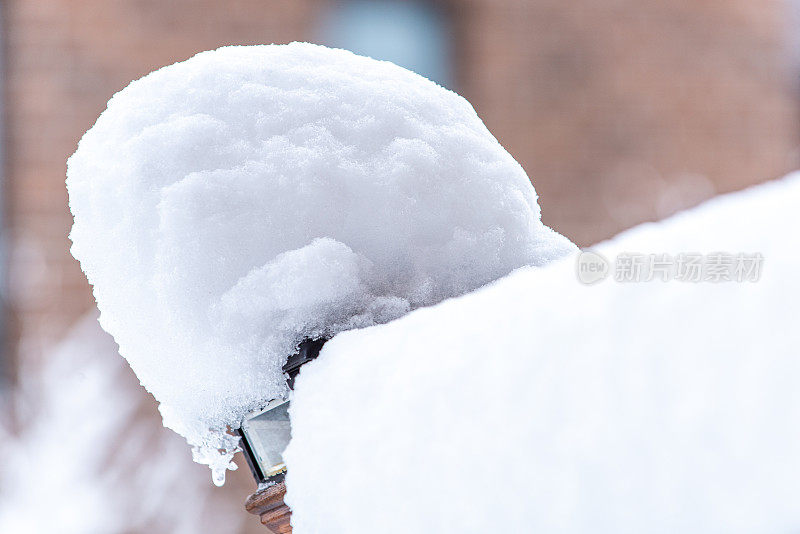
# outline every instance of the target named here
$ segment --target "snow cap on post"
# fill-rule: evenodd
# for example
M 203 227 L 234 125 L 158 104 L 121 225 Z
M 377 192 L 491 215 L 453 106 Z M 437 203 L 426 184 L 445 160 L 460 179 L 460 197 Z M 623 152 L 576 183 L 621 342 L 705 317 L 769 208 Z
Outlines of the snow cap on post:
M 68 162 L 67 184 L 73 217 L 72 250 L 94 288 L 103 327 L 112 334 L 144 386 L 159 400 L 165 425 L 185 436 L 195 449 L 195 457 L 223 474 L 237 445 L 224 429 L 237 426 L 245 414 L 286 391 L 281 365 L 301 340 L 386 322 L 417 308 L 468 292 L 525 265 L 542 265 L 575 249 L 571 243 L 542 224 L 534 190 L 521 166 L 503 149 L 464 98 L 394 64 L 305 43 L 283 45 L 225 47 L 158 70 L 134 82 L 114 96 Z

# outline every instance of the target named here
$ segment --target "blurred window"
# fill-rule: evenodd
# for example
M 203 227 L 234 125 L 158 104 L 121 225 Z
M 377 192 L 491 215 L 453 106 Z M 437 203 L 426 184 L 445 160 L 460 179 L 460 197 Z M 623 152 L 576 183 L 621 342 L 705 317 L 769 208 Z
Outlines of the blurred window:
M 452 86 L 451 47 L 450 30 L 446 14 L 436 3 L 417 0 L 335 0 L 320 21 L 317 34 L 321 43 L 329 46 L 351 50 L 355 53 L 382 60 L 388 60 L 424 76 L 446 87 Z

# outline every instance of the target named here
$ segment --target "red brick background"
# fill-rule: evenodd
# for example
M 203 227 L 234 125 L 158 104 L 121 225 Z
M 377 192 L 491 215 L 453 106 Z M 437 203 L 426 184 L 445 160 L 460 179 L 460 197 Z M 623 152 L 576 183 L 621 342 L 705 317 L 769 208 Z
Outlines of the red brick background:
M 491 130 L 528 171 L 540 193 L 545 221 L 585 246 L 643 220 L 656 219 L 715 194 L 774 177 L 794 166 L 798 141 L 796 73 L 790 70 L 783 4 L 776 1 L 725 0 L 635 1 L 631 0 L 575 1 L 454 0 L 447 5 L 454 33 L 457 90 L 470 99 Z M 263 43 L 313 39 L 315 20 L 328 2 L 304 0 L 210 2 L 206 1 L 15 0 L 5 3 L 6 224 L 11 246 L 11 294 L 20 337 L 32 350 L 57 338 L 74 319 L 93 304 L 84 277 L 67 251 L 70 220 L 64 183 L 65 161 L 113 93 L 155 68 L 189 57 L 198 51 L 232 43 Z

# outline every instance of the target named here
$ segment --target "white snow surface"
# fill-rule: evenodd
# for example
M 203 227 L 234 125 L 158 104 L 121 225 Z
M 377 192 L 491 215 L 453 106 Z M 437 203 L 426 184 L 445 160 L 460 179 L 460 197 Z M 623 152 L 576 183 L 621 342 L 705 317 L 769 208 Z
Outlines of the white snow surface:
M 410 314 L 389 324 L 340 334 L 326 344 L 319 358 L 302 369 L 290 405 L 294 437 L 286 452 L 288 496 L 295 533 L 636 532 L 800 532 L 800 336 L 797 301 L 800 296 L 797 207 L 800 203 L 800 173 L 785 179 L 717 199 L 660 223 L 640 226 L 594 248 L 611 260 L 618 253 L 744 252 L 764 254 L 762 278 L 756 283 L 603 282 L 587 287 L 576 280 L 574 256 L 539 270 L 524 268 L 480 291 Z
M 387 322 L 415 309 L 473 290 L 524 265 L 540 266 L 575 250 L 569 241 L 541 224 L 535 192 L 522 168 L 497 142 L 464 98 L 396 65 L 304 43 L 224 48 L 151 72 L 115 95 L 68 162 L 67 184 L 73 217 L 72 250 L 94 288 L 102 326 L 113 336 L 142 383 L 160 403 L 165 425 L 184 435 L 195 448 L 197 459 L 215 467 L 218 482 L 237 444 L 223 433 L 226 426 L 237 427 L 244 414 L 286 391 L 281 365 L 302 339 Z
M 209 486 L 203 469 L 192 462 L 182 438 L 164 430 L 145 415 L 149 404 L 123 360 L 116 356 L 116 344 L 97 324 L 96 313 L 91 312 L 74 326 L 64 340 L 48 351 L 38 364 L 32 359 L 22 359 L 18 386 L 8 398 L 2 415 L 14 417 L 16 425 L 0 416 L 0 532 L 4 534 L 127 534 L 136 533 L 211 534 L 239 532 L 245 520 L 240 500 L 225 499 L 218 489 Z

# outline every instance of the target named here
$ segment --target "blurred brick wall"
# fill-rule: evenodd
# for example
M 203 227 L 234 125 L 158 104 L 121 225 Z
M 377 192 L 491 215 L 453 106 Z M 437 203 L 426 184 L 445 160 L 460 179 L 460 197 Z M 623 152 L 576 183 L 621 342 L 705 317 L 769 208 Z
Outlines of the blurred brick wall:
M 656 219 L 713 195 L 777 176 L 793 166 L 798 139 L 798 99 L 786 52 L 783 2 L 740 0 L 583 0 L 579 1 L 453 0 L 445 3 L 452 15 L 456 54 L 457 89 L 469 99 L 495 135 L 526 168 L 540 194 L 544 220 L 581 244 L 590 244 L 644 220 Z M 58 338 L 73 319 L 92 306 L 91 294 L 77 264 L 67 252 L 70 221 L 64 184 L 65 161 L 115 91 L 155 68 L 224 44 L 279 42 L 314 38 L 311 29 L 326 0 L 210 1 L 11 0 L 5 3 L 6 221 L 11 243 L 11 299 L 19 337 L 32 352 Z
M 660 218 L 714 195 L 777 177 L 798 166 L 798 72 L 790 62 L 787 2 L 776 0 L 595 0 L 565 1 L 466 0 L 457 11 L 462 38 L 461 88 L 493 133 L 526 169 L 541 197 L 543 220 L 582 245 L 592 244 L 636 223 Z

